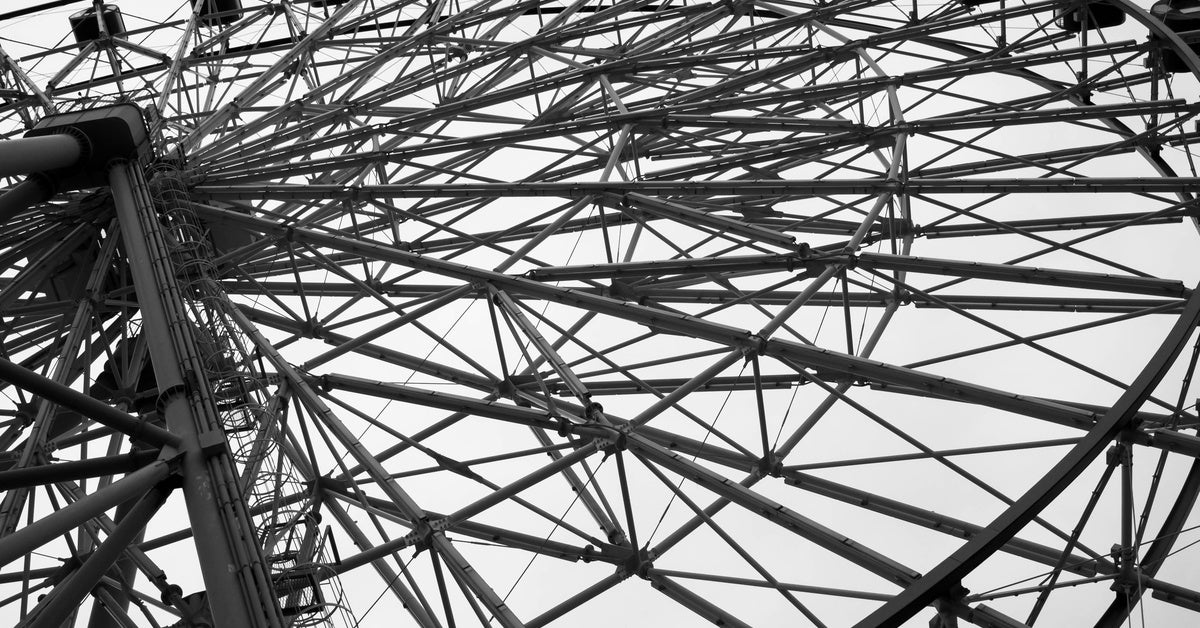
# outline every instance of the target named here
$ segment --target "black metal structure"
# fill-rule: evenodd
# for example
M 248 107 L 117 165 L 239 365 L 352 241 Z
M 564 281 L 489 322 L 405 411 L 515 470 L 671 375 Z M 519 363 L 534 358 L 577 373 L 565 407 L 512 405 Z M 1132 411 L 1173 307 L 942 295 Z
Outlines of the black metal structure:
M 0 13 L 0 426 L 0 623 L 34 627 L 537 626 L 554 625 L 902 626 L 1185 625 L 1200 609 L 1194 544 L 1200 543 L 1200 443 L 1193 377 L 1199 353 L 1198 188 L 1200 2 L 1079 1 L 515 1 L 243 0 L 152 3 L 47 2 Z

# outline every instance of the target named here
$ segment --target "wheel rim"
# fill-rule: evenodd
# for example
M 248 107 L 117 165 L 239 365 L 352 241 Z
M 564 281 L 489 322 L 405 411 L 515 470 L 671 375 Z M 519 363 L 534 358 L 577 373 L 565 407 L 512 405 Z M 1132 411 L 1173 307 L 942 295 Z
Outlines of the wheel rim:
M 158 159 L 144 176 L 190 329 L 179 332 L 208 382 L 199 397 L 220 419 L 227 448 L 205 445 L 204 456 L 221 458 L 284 617 L 302 625 L 501 623 L 611 623 L 637 607 L 657 621 L 765 626 L 785 622 L 926 624 L 934 614 L 979 623 L 1180 622 L 1200 600 L 1187 586 L 1192 503 L 1200 483 L 1191 396 L 1193 272 L 1184 259 L 1195 238 L 1194 77 L 1162 70 L 1165 55 L 1195 61 L 1160 21 L 1126 2 L 1093 3 L 1092 21 L 1116 11 L 1132 18 L 1106 28 L 1065 32 L 1055 17 L 1080 15 L 1066 2 L 897 7 L 885 2 L 566 5 L 488 3 L 398 7 L 351 1 L 247 6 L 227 13 L 123 7 L 124 33 L 92 43 L 30 41 L 31 28 L 70 35 L 64 9 L 0 19 L 6 54 L 3 132 L 17 138 L 44 116 L 124 101 L 143 107 Z M 108 188 L 66 191 L 11 221 L 2 236 L 4 352 L 12 360 L 154 423 L 165 395 L 144 363 L 161 338 L 147 339 Z M 190 509 L 176 494 L 150 520 L 137 555 L 90 590 L 85 607 L 124 607 L 108 625 L 178 622 L 156 604 L 170 584 L 188 594 L 205 589 L 191 541 L 176 539 Z M 4 444 L 14 468 L 121 455 L 130 442 L 9 386 Z M 16 621 L 111 532 L 113 521 L 90 519 L 65 539 L 28 541 L 26 561 L 9 563 L 4 612 Z M 8 490 L 3 532 L 44 528 L 44 516 L 130 470 Z M 1111 416 L 1118 429 L 1078 464 L 1079 477 L 1030 507 L 1022 501 Z M 992 522 L 1021 511 L 1033 521 L 976 553 L 969 549 Z M 957 549 L 978 564 L 917 594 Z

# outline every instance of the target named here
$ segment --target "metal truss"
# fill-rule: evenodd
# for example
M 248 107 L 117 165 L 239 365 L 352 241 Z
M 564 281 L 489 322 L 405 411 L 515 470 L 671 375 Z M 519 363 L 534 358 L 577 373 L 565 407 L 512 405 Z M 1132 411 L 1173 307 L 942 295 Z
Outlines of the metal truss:
M 35 627 L 552 626 L 1188 626 L 1200 609 L 1196 543 L 1200 543 L 1200 425 L 1192 382 L 1200 350 L 1198 92 L 1200 3 L 1117 0 L 758 1 L 323 0 L 57 1 L 0 9 L 0 567 L 0 624 Z

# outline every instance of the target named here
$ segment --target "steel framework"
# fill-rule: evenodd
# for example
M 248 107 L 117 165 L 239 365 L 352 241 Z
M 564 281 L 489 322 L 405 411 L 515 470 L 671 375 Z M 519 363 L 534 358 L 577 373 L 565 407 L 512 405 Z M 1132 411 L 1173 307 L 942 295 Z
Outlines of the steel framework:
M 1186 625 L 1200 612 L 1200 442 L 1193 376 L 1200 351 L 1198 156 L 1200 2 L 1111 0 L 719 0 L 205 0 L 173 3 L 58 0 L 2 9 L 0 27 L 0 509 L 0 624 L 50 628 L 545 625 L 905 626 Z

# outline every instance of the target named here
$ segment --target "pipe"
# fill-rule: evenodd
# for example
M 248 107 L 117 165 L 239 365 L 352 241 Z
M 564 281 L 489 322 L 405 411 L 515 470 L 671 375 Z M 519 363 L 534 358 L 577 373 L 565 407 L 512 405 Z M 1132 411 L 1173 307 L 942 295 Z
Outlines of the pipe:
M 171 490 L 159 487 L 151 491 L 135 504 L 128 514 L 105 540 L 78 569 L 59 585 L 42 601 L 31 620 L 24 624 L 30 628 L 57 628 L 77 609 L 83 600 L 141 531 L 165 501 Z
M 17 216 L 25 211 L 35 204 L 47 201 L 53 196 L 54 187 L 49 178 L 38 174 L 32 174 L 25 180 L 0 195 L 0 225 L 7 223 Z
M 130 436 L 156 446 L 179 446 L 180 438 L 174 434 L 114 408 L 98 400 L 25 368 L 4 358 L 0 358 L 0 379 L 66 408 L 79 413 L 90 419 L 118 430 Z
M 171 467 L 166 461 L 158 460 L 128 475 L 122 479 L 38 520 L 30 525 L 0 539 L 0 567 L 22 557 L 48 541 L 77 527 L 86 521 L 103 513 L 111 508 L 142 494 L 168 476 Z
M 70 167 L 78 163 L 85 154 L 85 147 L 79 138 L 66 132 L 49 135 L 11 139 L 0 142 L 0 176 L 9 176 L 42 172 Z
M 23 488 L 63 481 L 127 473 L 136 470 L 158 458 L 160 452 L 156 450 L 135 450 L 128 453 L 85 460 L 64 462 L 33 466 L 5 471 L 0 471 L 0 490 L 8 490 L 14 488 Z

